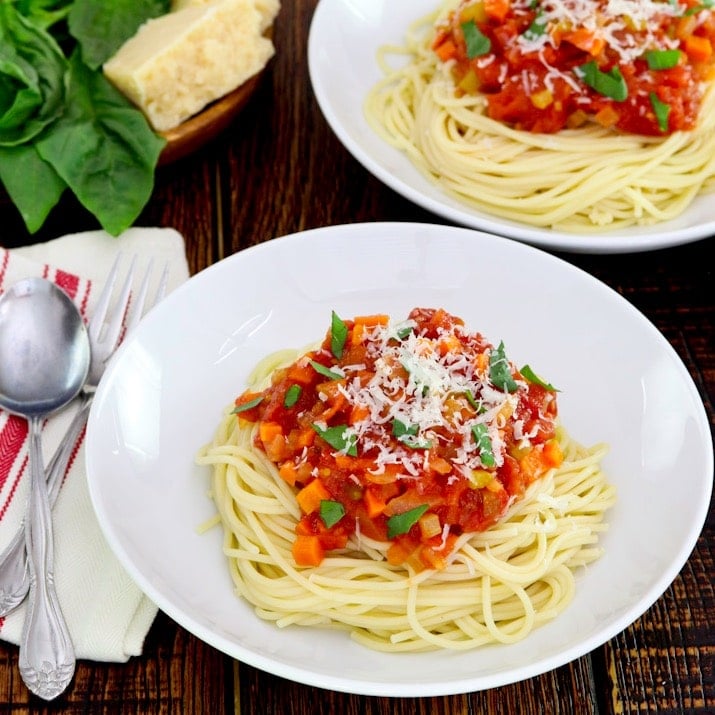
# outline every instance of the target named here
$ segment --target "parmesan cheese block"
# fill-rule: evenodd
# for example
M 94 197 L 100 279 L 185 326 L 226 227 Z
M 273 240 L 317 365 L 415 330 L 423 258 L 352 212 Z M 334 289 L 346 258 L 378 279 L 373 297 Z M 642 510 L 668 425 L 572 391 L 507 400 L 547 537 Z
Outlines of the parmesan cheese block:
M 164 131 L 174 128 L 213 101 L 230 92 L 263 69 L 274 53 L 273 43 L 262 35 L 260 15 L 253 0 L 216 0 L 210 3 L 185 7 L 144 23 L 138 30 L 103 67 L 104 75 L 143 112 L 155 130 Z
M 280 0 L 254 0 L 255 6 L 261 17 L 260 28 L 263 33 L 271 26 L 277 15 L 280 8 Z M 204 5 L 214 3 L 218 0 L 172 0 L 171 8 L 173 12 L 187 7 Z

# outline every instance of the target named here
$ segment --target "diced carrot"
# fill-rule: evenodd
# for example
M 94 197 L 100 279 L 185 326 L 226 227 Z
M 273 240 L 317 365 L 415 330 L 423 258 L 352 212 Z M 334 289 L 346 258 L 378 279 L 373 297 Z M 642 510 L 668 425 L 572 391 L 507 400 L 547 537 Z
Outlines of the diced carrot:
M 433 49 L 442 62 L 446 62 L 454 58 L 457 52 L 454 42 L 450 39 L 447 39 L 438 46 Z
M 594 117 L 595 121 L 602 126 L 607 127 L 612 127 L 617 123 L 620 117 L 619 113 L 609 105 L 598 111 Z
M 296 495 L 296 499 L 302 511 L 306 514 L 319 510 L 321 501 L 326 500 L 330 500 L 331 496 L 320 478 L 315 478 L 307 485 L 300 490 Z
M 312 535 L 298 535 L 295 540 L 292 546 L 292 555 L 297 565 L 302 566 L 318 566 L 323 561 L 325 552 L 318 536 Z
M 259 436 L 262 442 L 266 445 L 270 443 L 276 435 L 282 435 L 282 428 L 279 423 L 270 421 L 262 421 L 259 426 Z
M 684 39 L 684 49 L 689 58 L 694 62 L 705 62 L 712 56 L 713 49 L 709 39 L 704 37 L 694 35 L 690 35 Z
M 414 546 L 402 540 L 394 540 L 391 544 L 386 553 L 386 558 L 389 564 L 394 566 L 401 565 L 410 557 L 414 550 Z
M 378 326 L 376 325 L 384 326 L 389 323 L 389 316 L 386 314 L 371 314 L 367 315 L 357 316 L 353 319 L 355 324 L 362 324 L 368 326 Z
M 353 425 L 359 422 L 366 420 L 370 415 L 370 409 L 365 406 L 354 405 L 351 410 L 349 420 L 349 424 Z
M 559 467 L 563 461 L 563 453 L 557 440 L 553 439 L 544 444 L 543 453 L 544 462 L 549 467 Z
M 442 570 L 446 566 L 446 562 L 444 556 L 428 546 L 423 546 L 420 550 L 419 554 L 421 563 L 428 569 Z
M 484 0 L 484 8 L 487 16 L 499 21 L 503 21 L 510 9 L 510 0 Z
M 462 352 L 462 345 L 458 339 L 453 335 L 445 335 L 440 337 L 437 343 L 438 352 L 443 356 L 449 353 L 457 353 Z
M 420 517 L 418 523 L 420 530 L 421 537 L 424 541 L 442 533 L 442 527 L 438 515 L 432 512 L 427 512 Z
M 359 345 L 363 341 L 365 332 L 365 324 L 355 324 L 351 332 L 351 338 L 350 336 L 351 345 L 355 346 Z
M 602 51 L 605 45 L 605 39 L 598 37 L 590 30 L 582 27 L 562 34 L 562 39 L 595 57 Z
M 298 478 L 297 468 L 294 462 L 290 461 L 285 461 L 279 468 L 279 474 L 283 480 L 287 482 L 289 485 L 294 486 Z
M 300 360 L 289 367 L 286 376 L 288 381 L 303 385 L 307 385 L 311 383 L 315 375 L 315 369 L 307 362 Z
M 452 470 L 452 466 L 448 461 L 441 457 L 430 457 L 429 464 L 431 470 L 440 474 L 449 474 Z
M 386 507 L 386 501 L 381 495 L 377 493 L 377 490 L 369 487 L 364 491 L 363 498 L 367 513 L 370 518 L 374 518 L 383 513 Z

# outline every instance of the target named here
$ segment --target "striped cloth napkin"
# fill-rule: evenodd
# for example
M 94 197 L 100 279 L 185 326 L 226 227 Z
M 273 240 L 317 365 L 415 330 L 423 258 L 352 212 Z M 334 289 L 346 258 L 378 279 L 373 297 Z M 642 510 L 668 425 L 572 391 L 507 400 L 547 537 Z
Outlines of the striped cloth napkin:
M 141 653 L 146 635 L 158 610 L 132 581 L 112 553 L 104 538 L 91 504 L 85 474 L 83 436 L 78 442 L 53 511 L 56 589 L 78 658 L 98 661 L 121 662 Z M 183 237 L 173 229 L 153 228 L 132 228 L 116 239 L 102 231 L 93 231 L 65 236 L 45 243 L 7 250 L 0 247 L 0 292 L 24 277 L 41 276 L 57 283 L 70 295 L 85 318 L 89 318 L 118 251 L 123 255 L 118 283 L 114 288 L 117 294 L 133 255 L 137 256 L 137 267 L 134 289 L 138 288 L 152 256 L 154 284 L 150 285 L 147 301 L 153 300 L 164 264 L 169 263 L 167 293 L 189 277 Z M 27 421 L 0 409 L 0 551 L 8 543 L 22 522 L 29 487 Z M 43 453 L 45 464 L 49 461 L 72 418 L 76 404 L 48 418 L 43 430 Z M 0 620 L 0 639 L 19 644 L 26 608 L 23 604 Z

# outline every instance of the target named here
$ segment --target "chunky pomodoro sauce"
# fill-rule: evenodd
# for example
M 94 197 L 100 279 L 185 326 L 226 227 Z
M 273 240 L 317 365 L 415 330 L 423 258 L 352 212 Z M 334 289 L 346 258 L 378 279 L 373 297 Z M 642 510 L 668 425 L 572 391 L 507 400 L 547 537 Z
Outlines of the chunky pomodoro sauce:
M 706 82 L 713 81 L 713 45 L 715 41 L 715 18 L 712 11 L 713 0 L 475 0 L 464 0 L 443 24 L 438 25 L 432 47 L 442 61 L 452 63 L 452 71 L 459 93 L 483 93 L 488 99 L 488 116 L 522 130 L 547 133 L 580 126 L 589 121 L 639 135 L 658 136 L 695 128 Z
M 390 543 L 386 558 L 395 566 L 408 562 L 415 568 L 443 568 L 459 534 L 484 530 L 498 521 L 532 482 L 563 461 L 555 435 L 556 390 L 525 366 L 519 372 L 507 358 L 503 344 L 494 347 L 479 334 L 467 331 L 462 320 L 441 309 L 413 309 L 407 319 L 396 324 L 383 314 L 343 320 L 333 312 L 331 325 L 321 346 L 273 373 L 270 386 L 262 392 L 245 392 L 235 402 L 238 419 L 256 423 L 255 444 L 275 464 L 281 477 L 293 487 L 302 513 L 292 550 L 297 565 L 319 565 L 327 551 L 343 548 L 352 534 Z

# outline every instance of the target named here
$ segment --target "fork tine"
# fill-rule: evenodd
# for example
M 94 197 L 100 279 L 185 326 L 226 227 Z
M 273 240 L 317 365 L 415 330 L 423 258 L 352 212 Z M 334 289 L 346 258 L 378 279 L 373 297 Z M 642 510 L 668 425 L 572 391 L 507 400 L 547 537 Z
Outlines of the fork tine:
M 117 278 L 119 265 L 121 260 L 122 254 L 118 252 L 111 269 L 106 279 L 106 281 L 88 325 L 88 330 L 91 340 L 97 341 L 102 330 L 114 287 Z
M 115 346 L 119 338 L 129 301 L 133 279 L 136 267 L 136 256 L 133 257 L 118 300 L 110 320 L 106 326 L 106 331 L 104 337 L 104 341 L 110 345 Z
M 149 262 L 137 296 L 132 301 L 132 311 L 126 325 L 126 333 L 130 332 L 138 323 L 142 317 L 150 280 L 153 268 L 154 259 L 152 257 Z

